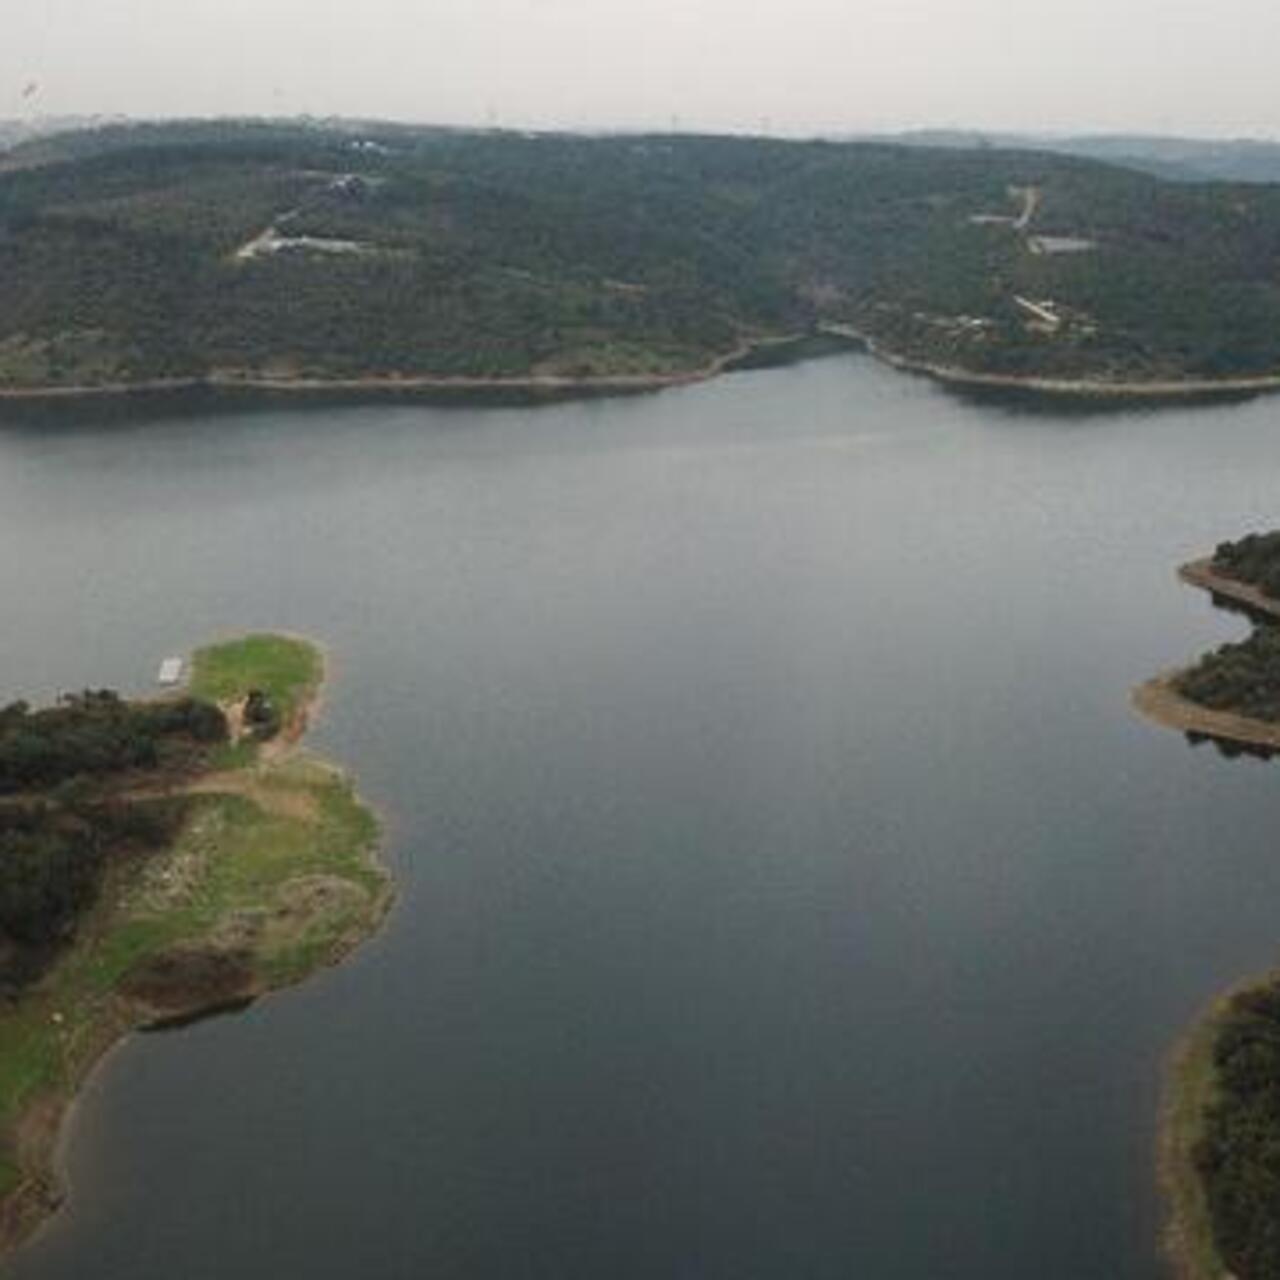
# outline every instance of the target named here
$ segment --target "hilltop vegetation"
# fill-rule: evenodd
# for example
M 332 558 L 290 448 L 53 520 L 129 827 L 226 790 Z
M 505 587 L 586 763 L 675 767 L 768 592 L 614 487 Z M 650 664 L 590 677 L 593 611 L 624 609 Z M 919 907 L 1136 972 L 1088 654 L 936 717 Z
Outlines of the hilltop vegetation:
M 851 326 L 904 355 L 979 371 L 1119 379 L 1243 376 L 1280 371 L 1280 191 L 1265 186 L 1181 185 L 1083 159 L 1034 153 L 680 136 L 594 137 L 297 124 L 191 123 L 107 128 L 38 139 L 0 156 L 0 387 L 100 384 L 170 378 L 426 376 L 515 377 L 644 374 L 697 368 L 755 335 L 801 332 L 825 321 Z M 1039 321 L 1018 299 L 1049 303 L 1054 323 Z
M 1213 139 L 1137 134 L 1062 135 L 937 129 L 874 136 L 875 140 L 930 147 L 1037 150 L 1083 157 L 1120 165 L 1174 181 L 1272 183 L 1280 181 L 1280 143 L 1258 139 Z

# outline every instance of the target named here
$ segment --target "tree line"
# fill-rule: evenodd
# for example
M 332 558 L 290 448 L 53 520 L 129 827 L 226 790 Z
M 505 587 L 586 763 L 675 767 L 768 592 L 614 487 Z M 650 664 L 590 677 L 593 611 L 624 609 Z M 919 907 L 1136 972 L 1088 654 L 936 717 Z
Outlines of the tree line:
M 1233 997 L 1218 1026 L 1212 1052 L 1216 1086 L 1215 1097 L 1203 1117 L 1203 1133 L 1192 1155 L 1205 1190 L 1216 1249 L 1231 1274 L 1251 1280 L 1280 1280 L 1280 1089 L 1280 986 L 1274 984 Z
M 128 770 L 147 770 L 191 760 L 195 752 L 226 739 L 229 730 L 222 712 L 213 705 L 189 698 L 151 702 L 127 702 L 110 690 L 97 690 L 66 696 L 55 707 L 33 710 L 22 700 L 0 708 L 0 795 L 52 786 L 80 776 L 99 777 Z

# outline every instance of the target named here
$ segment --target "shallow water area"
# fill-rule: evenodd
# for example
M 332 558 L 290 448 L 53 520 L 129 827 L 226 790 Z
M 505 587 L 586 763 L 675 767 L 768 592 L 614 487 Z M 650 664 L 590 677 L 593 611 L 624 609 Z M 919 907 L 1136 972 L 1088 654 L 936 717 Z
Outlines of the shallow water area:
M 70 417 L 0 426 L 0 701 L 89 684 L 146 689 L 160 659 L 232 630 L 289 629 L 325 643 L 332 675 L 313 744 L 351 769 L 383 818 L 400 900 L 384 932 L 341 968 L 240 1015 L 126 1043 L 90 1082 L 66 1146 L 71 1205 L 6 1271 L 21 1280 L 306 1277 L 821 1277 L 1151 1278 L 1160 1273 L 1153 1137 L 1164 1054 L 1214 992 L 1273 964 L 1280 945 L 1280 771 L 1219 755 L 1140 721 L 1127 706 L 1131 685 L 1247 628 L 1175 578 L 1175 567 L 1229 536 L 1277 523 L 1280 400 L 1082 415 L 962 399 L 854 355 L 635 398 L 519 408 L 331 407 Z

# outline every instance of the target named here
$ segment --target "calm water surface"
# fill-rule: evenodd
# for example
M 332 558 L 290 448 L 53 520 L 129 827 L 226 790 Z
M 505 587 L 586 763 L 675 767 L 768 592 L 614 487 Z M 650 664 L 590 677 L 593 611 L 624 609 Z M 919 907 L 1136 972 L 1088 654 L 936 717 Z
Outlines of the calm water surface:
M 1280 943 L 1280 768 L 1225 760 L 1134 719 L 1125 701 L 1132 683 L 1244 628 L 1173 579 L 1175 562 L 1280 513 L 1280 401 L 1080 418 L 970 405 L 857 357 L 846 357 L 643 399 L 521 410 L 329 409 L 0 429 L 0 700 L 91 683 L 144 689 L 160 658 L 228 630 L 281 626 L 327 643 L 334 677 L 316 745 L 350 765 L 383 815 L 402 898 L 387 930 L 348 965 L 243 1015 L 127 1042 L 93 1077 L 67 1147 L 72 1206 L 11 1268 L 20 1280 L 470 1279 L 1148 1279 L 1159 1274 L 1152 1141 L 1162 1060 L 1173 1039 L 1217 988 L 1273 963 Z

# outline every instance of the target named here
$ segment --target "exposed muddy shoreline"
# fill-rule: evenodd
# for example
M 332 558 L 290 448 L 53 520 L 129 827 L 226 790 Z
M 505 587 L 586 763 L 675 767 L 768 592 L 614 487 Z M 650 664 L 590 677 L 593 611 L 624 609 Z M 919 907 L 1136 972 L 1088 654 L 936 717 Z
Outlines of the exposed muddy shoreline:
M 349 377 L 275 376 L 221 369 L 202 375 L 85 385 L 0 387 L 0 402 L 46 404 L 190 393 L 295 397 L 352 396 L 374 400 L 398 396 L 460 403 L 534 399 L 552 400 L 643 394 L 707 381 L 722 375 L 760 352 L 802 343 L 811 335 L 800 333 L 750 338 L 694 368 L 637 374 L 476 376 L 375 374 Z M 1065 400 L 1169 402 L 1249 396 L 1280 390 L 1280 373 L 1232 378 L 1182 378 L 1120 379 L 999 374 L 967 369 L 901 353 L 852 325 L 832 322 L 818 325 L 816 334 L 855 345 L 888 366 L 960 388 L 1027 392 Z

